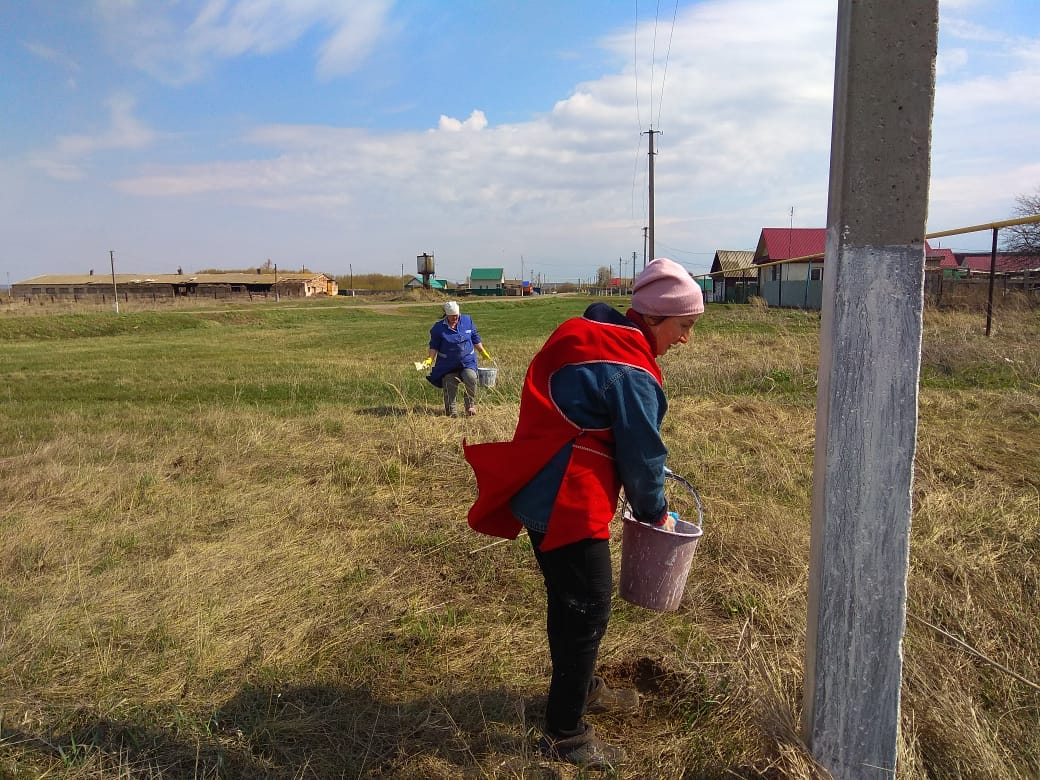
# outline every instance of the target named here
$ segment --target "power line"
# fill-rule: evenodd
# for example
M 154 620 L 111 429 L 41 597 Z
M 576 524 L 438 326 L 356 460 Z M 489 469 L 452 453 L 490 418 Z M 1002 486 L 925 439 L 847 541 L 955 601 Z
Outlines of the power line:
M 687 250 L 681 249 L 667 245 L 658 242 L 658 246 L 659 246 L 670 251 L 688 255 L 701 255 L 714 256 L 714 251 L 707 251 Z
M 658 120 L 657 124 L 660 128 L 661 111 L 663 104 L 664 88 L 667 75 L 668 64 L 670 56 L 670 50 L 674 33 L 677 15 L 678 0 L 676 0 L 673 12 L 673 17 L 671 29 L 669 36 L 668 49 L 667 48 L 661 87 L 661 95 L 658 108 Z
M 642 127 L 639 102 L 638 52 L 638 37 L 639 21 L 638 0 L 635 1 L 635 12 L 633 38 L 633 67 L 635 86 L 635 97 L 637 117 L 637 123 L 641 132 Z
M 654 71 L 656 63 L 656 46 L 657 30 L 659 19 L 659 12 L 660 0 L 658 0 L 655 16 L 654 31 L 651 52 L 651 70 L 649 91 L 650 93 L 650 119 L 652 128 L 653 116 L 653 91 Z
M 631 214 L 634 221 L 636 215 L 635 210 L 635 198 L 636 186 L 642 154 L 641 130 L 639 139 L 637 139 L 633 169 L 632 199 L 631 206 Z M 644 197 L 641 201 L 643 209 L 643 219 L 640 221 L 645 224 L 646 220 L 646 201 Z M 645 182 L 647 169 L 643 168 L 643 181 Z

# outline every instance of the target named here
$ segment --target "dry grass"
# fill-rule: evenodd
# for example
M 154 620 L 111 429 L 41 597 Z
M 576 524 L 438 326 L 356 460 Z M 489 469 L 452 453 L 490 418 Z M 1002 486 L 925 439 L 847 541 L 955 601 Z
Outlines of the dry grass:
M 464 517 L 475 487 L 458 445 L 511 436 L 524 366 L 567 304 L 542 302 L 528 316 L 497 302 L 471 308 L 500 365 L 500 381 L 472 421 L 438 417 L 439 400 L 407 366 L 423 349 L 429 312 L 342 322 L 326 312 L 315 325 L 280 314 L 190 331 L 0 345 L 9 415 L 2 423 L 0 575 L 0 776 L 15 778 L 559 778 L 581 774 L 537 759 L 532 748 L 549 668 L 542 630 L 542 587 L 525 537 L 498 545 L 467 530 Z M 639 686 L 646 702 L 634 719 L 599 718 L 596 728 L 631 754 L 619 778 L 823 777 L 799 740 L 818 321 L 814 315 L 747 307 L 712 307 L 688 348 L 665 359 L 671 465 L 698 485 L 709 512 L 684 601 L 678 613 L 651 613 L 618 601 L 600 659 L 607 680 Z M 946 312 L 927 315 L 908 610 L 1035 682 L 1040 678 L 1040 630 L 1037 626 L 1040 466 L 1040 321 L 1028 311 L 981 338 L 978 316 Z M 1040 773 L 1040 694 L 913 619 L 906 629 L 900 777 L 1019 778 Z M 120 376 L 134 393 L 103 398 L 93 376 Z M 33 403 L 50 391 L 41 383 L 62 382 L 61 401 Z M 119 347 L 111 365 L 85 342 Z M 179 356 L 156 371 L 147 365 L 170 351 Z

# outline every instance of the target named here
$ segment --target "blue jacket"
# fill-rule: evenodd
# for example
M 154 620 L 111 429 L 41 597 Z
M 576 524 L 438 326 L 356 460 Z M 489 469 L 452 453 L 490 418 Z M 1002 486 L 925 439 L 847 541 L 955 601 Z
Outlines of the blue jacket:
M 667 506 L 664 491 L 664 468 L 668 452 L 659 432 L 668 405 L 660 385 L 646 372 L 632 366 L 604 361 L 565 366 L 553 374 L 550 387 L 553 401 L 566 418 L 581 429 L 611 428 L 615 444 L 615 464 L 635 519 L 652 523 L 660 518 Z M 526 527 L 544 534 L 571 455 L 572 444 L 568 444 L 522 489 L 514 495 L 509 505 L 514 516 Z M 606 304 L 598 303 L 587 308 L 584 317 L 590 320 L 638 328 L 636 324 Z
M 436 360 L 431 373 L 425 378 L 436 387 L 443 387 L 443 378 L 448 374 L 464 368 L 477 369 L 477 357 L 474 346 L 481 343 L 481 339 L 470 316 L 462 314 L 454 329 L 448 325 L 446 318 L 437 321 L 430 330 L 429 348 L 438 352 Z

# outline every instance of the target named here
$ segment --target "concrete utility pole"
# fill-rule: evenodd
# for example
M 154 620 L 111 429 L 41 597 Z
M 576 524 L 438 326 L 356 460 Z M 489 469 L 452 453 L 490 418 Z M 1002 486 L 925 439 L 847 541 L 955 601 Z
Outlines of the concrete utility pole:
M 114 296 L 114 309 L 116 314 L 119 314 L 118 293 L 114 269 L 114 250 L 110 250 L 111 275 L 112 279 Z
M 803 735 L 815 758 L 836 778 L 895 778 L 905 611 L 923 307 L 924 247 L 939 0 L 876 3 L 839 0 L 835 84 L 817 410 L 808 600 Z
M 655 249 L 654 226 L 655 221 L 654 212 L 654 158 L 655 154 L 654 147 L 654 135 L 662 132 L 653 130 L 651 126 L 647 133 L 649 140 L 649 210 L 648 228 L 649 238 L 649 255 L 652 260 L 655 256 Z

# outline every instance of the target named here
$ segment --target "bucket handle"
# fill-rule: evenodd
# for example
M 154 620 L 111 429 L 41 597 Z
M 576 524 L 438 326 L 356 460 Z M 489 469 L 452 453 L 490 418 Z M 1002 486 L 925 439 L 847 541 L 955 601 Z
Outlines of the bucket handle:
M 702 502 L 698 492 L 687 479 L 675 473 L 665 465 L 664 470 L 665 477 L 678 482 L 685 487 L 691 494 L 695 501 L 698 512 L 698 525 L 703 525 L 703 521 L 704 511 Z
M 680 484 L 688 490 L 696 503 L 698 514 L 697 526 L 703 528 L 704 514 L 703 504 L 698 492 L 688 480 L 677 474 L 665 465 L 664 470 L 664 475 L 666 479 L 670 479 Z M 628 505 L 627 494 L 622 505 L 622 518 Z

